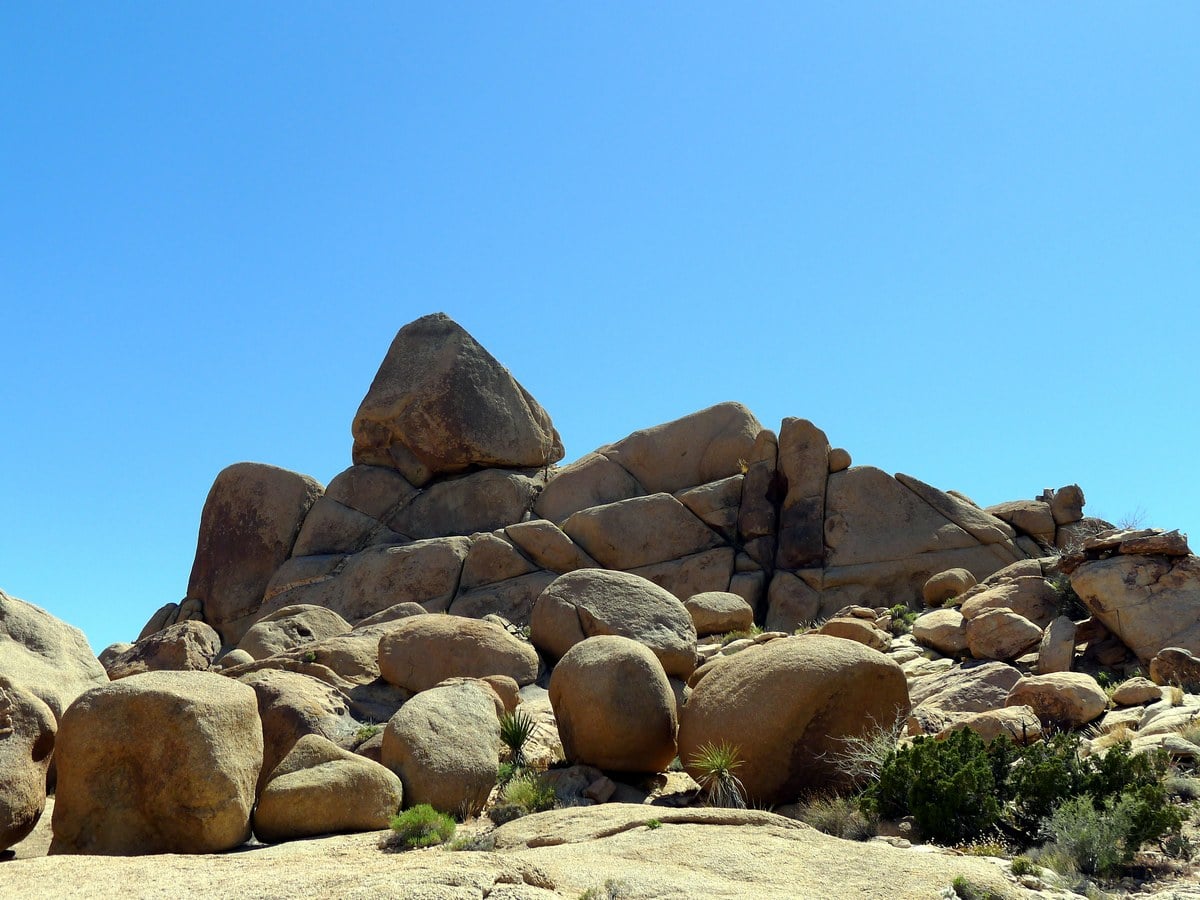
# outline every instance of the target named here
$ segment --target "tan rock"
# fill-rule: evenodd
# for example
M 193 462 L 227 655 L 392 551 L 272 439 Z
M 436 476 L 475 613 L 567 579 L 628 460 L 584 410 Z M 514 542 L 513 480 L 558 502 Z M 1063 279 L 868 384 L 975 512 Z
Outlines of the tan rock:
M 908 692 L 901 668 L 882 654 L 856 642 L 818 635 L 779 639 L 734 656 L 712 669 L 697 685 L 680 715 L 679 754 L 692 777 L 699 773 L 691 761 L 705 744 L 736 743 L 744 764 L 737 772 L 752 802 L 769 803 L 792 799 L 808 787 L 826 789 L 845 783 L 846 773 L 838 763 L 838 754 L 845 750 L 845 739 L 863 735 L 873 725 L 887 727 L 908 712 Z
M 418 602 L 430 612 L 445 611 L 454 597 L 471 540 L 465 537 L 447 537 L 420 541 L 398 546 L 372 547 L 348 558 L 334 577 L 296 586 L 275 595 L 263 605 L 260 616 L 294 604 L 312 604 L 332 609 L 348 621 L 358 621 L 401 602 Z
M 323 607 L 302 604 L 282 608 L 262 618 L 249 628 L 237 646 L 255 659 L 261 659 L 309 643 L 349 632 L 351 628 L 350 624 L 335 612 Z
M 977 583 L 975 576 L 968 570 L 961 568 L 953 568 L 934 575 L 925 582 L 922 591 L 923 598 L 927 606 L 940 606 L 947 601 L 959 596 L 972 587 Z
M 912 635 L 917 642 L 948 655 L 957 655 L 964 652 L 968 647 L 964 618 L 956 609 L 934 609 L 919 616 L 912 625 Z
M 873 623 L 854 617 L 836 617 L 827 621 L 816 632 L 820 634 L 856 641 L 880 652 L 886 651 L 891 645 L 891 636 L 875 627 Z
M 394 533 L 385 525 L 370 516 L 336 501 L 326 494 L 318 498 L 306 515 L 291 552 L 294 557 L 357 552 L 372 544 L 379 543 L 398 543 L 407 539 L 404 535 Z
M 606 567 L 623 570 L 679 558 L 722 545 L 722 539 L 669 493 L 658 493 L 587 509 L 572 514 L 562 525 L 563 531 L 593 558 Z
M 1042 732 L 1040 721 L 1032 708 L 1027 706 L 1011 706 L 1006 708 L 992 710 L 971 714 L 949 726 L 937 735 L 938 739 L 943 739 L 955 731 L 967 728 L 979 735 L 988 743 L 1003 735 L 1018 744 L 1028 744 L 1041 738 Z
M 735 562 L 736 553 L 733 547 L 720 547 L 677 559 L 629 569 L 630 573 L 644 578 L 665 589 L 681 600 L 699 593 L 728 590 L 731 584 Z
M 589 454 L 565 467 L 551 471 L 548 483 L 534 502 L 534 512 L 540 517 L 559 524 L 565 521 L 572 513 L 595 506 L 603 505 L 643 495 L 647 493 L 624 468 L 597 452 Z
M 829 451 L 828 460 L 829 472 L 832 473 L 843 471 L 851 466 L 852 462 L 851 454 L 846 450 L 842 448 L 834 448 Z
M 781 501 L 786 489 L 777 470 L 778 441 L 774 432 L 764 428 L 757 435 L 750 455 L 746 460 L 746 468 L 742 484 L 742 496 L 738 514 L 738 533 L 747 553 L 761 566 L 774 566 L 774 561 L 777 526 L 777 504 Z
M 44 811 L 47 795 L 47 778 L 57 730 L 57 723 L 52 710 L 39 698 L 10 679 L 0 675 L 0 774 L 0 847 L 0 851 L 6 850 L 24 839 L 33 831 Z
M 496 782 L 501 741 L 495 694 L 489 687 L 479 682 L 465 680 L 424 691 L 405 704 L 389 721 L 383 735 L 382 763 L 399 776 L 403 784 L 405 803 L 410 806 L 426 803 L 443 812 L 463 816 L 476 814 L 481 810 Z
M 533 501 L 543 482 L 541 475 L 490 469 L 436 481 L 417 494 L 394 514 L 388 523 L 391 530 L 416 539 L 433 538 L 493 531 L 520 520 L 532 510 Z
M 591 765 L 608 771 L 655 772 L 664 770 L 676 753 L 676 700 L 664 670 L 653 653 L 642 644 L 627 638 L 610 635 L 589 638 L 571 647 L 555 667 L 548 690 L 568 762 Z
M 825 558 L 824 532 L 826 483 L 829 473 L 828 459 L 830 448 L 826 434 L 808 420 L 785 417 L 780 428 L 778 466 L 786 485 L 786 494 L 781 505 L 776 560 L 777 567 L 791 570 L 820 566 Z
M 775 572 L 768 589 L 766 625 L 766 629 L 791 632 L 800 627 L 809 625 L 819 616 L 821 609 L 821 593 L 795 574 L 781 570 Z
M 479 679 L 492 689 L 500 699 L 505 712 L 514 712 L 517 706 L 521 703 L 520 686 L 512 677 L 504 675 L 489 675 Z
M 325 497 L 363 514 L 378 522 L 385 522 L 417 493 L 417 489 L 404 478 L 402 474 L 389 466 L 354 465 L 337 475 L 329 484 L 326 490 Z
M 1200 660 L 1190 650 L 1179 647 L 1168 647 L 1158 652 L 1150 662 L 1149 671 L 1154 684 L 1178 686 L 1191 693 L 1200 692 Z
M 1051 622 L 1044 632 L 1039 648 L 1037 670 L 1039 674 L 1070 671 L 1074 657 L 1076 641 L 1076 631 L 1074 622 L 1068 617 L 1060 616 Z
M 696 632 L 689 613 L 681 601 L 663 589 L 636 575 L 597 569 L 581 569 L 558 577 L 540 595 L 534 607 L 531 623 L 531 639 L 534 645 L 554 659 L 559 659 L 574 645 L 587 637 L 604 634 L 616 634 L 642 642 L 657 656 L 669 676 L 685 678 L 695 669 Z
M 965 597 L 959 608 L 965 618 L 969 620 L 988 610 L 1000 609 L 1012 611 L 1045 629 L 1059 614 L 1059 597 L 1047 580 L 1038 575 L 1007 579 L 993 585 L 987 585 Z
M 672 492 L 739 474 L 741 463 L 751 457 L 756 438 L 762 428 L 750 411 L 739 403 L 726 402 L 691 414 L 677 420 L 635 432 L 614 444 L 600 450 L 604 455 L 628 471 L 648 493 Z
M 471 538 L 470 548 L 463 566 L 459 587 L 460 592 L 468 591 L 480 586 L 492 584 L 528 574 L 536 570 L 536 566 L 525 557 L 502 532 L 474 534 Z
M 82 693 L 90 688 L 108 684 L 109 680 L 105 670 L 93 654 L 83 633 L 38 607 L 0 591 L 0 674 L 40 699 L 54 712 L 56 720 L 60 720 L 65 709 Z
M 1073 672 L 1060 672 L 1050 674 L 1026 677 L 1015 683 L 1006 700 L 1006 706 L 1030 706 L 1044 724 L 1052 724 L 1058 727 L 1079 727 L 1099 717 L 1107 707 L 1107 697 L 1094 678 L 1083 673 Z
M 1009 660 L 1021 655 L 1039 642 L 1042 636 L 1042 629 L 1032 622 L 1012 611 L 1003 609 L 987 609 L 967 621 L 965 628 L 968 647 L 973 657 L 980 659 Z
M 534 605 L 538 597 L 556 576 L 551 572 L 537 571 L 530 574 L 483 586 L 467 591 L 460 592 L 448 609 L 452 615 L 470 618 L 480 618 L 490 615 L 499 615 L 515 626 L 525 626 L 530 623 Z
M 1166 647 L 1176 647 L 1200 654 L 1200 559 L 1195 556 L 1178 557 L 1118 555 L 1110 558 L 1084 562 L 1071 574 L 1071 583 L 1079 597 L 1092 613 L 1146 664 Z
M 1085 499 L 1082 489 L 1077 485 L 1072 484 L 1061 488 L 1055 492 L 1050 500 L 1051 509 L 1054 520 L 1057 525 L 1067 525 L 1081 520 Z
M 250 819 L 263 748 L 254 692 L 247 686 L 213 673 L 160 671 L 135 675 L 89 691 L 76 700 L 62 718 L 54 752 L 58 774 L 51 853 L 72 854 L 218 853 L 240 845 L 250 836 Z
M 369 616 L 357 622 L 354 627 L 355 631 L 364 632 L 379 626 L 413 616 L 427 614 L 426 610 L 420 604 L 410 601 L 396 604 Z
M 255 617 L 268 584 L 276 569 L 288 558 L 307 512 L 324 490 L 318 482 L 307 476 L 260 463 L 237 463 L 219 472 L 207 497 L 201 517 L 196 553 L 186 596 L 201 603 L 205 620 L 217 630 L 225 644 L 236 644 Z
M 684 605 L 691 616 L 698 635 L 723 634 L 732 631 L 747 629 L 753 624 L 753 608 L 741 597 L 730 592 L 711 591 L 695 594 L 684 601 Z
M 256 722 L 260 722 L 259 755 L 262 763 L 261 778 L 263 783 L 302 736 L 316 734 L 336 742 L 352 737 L 359 725 L 350 715 L 347 698 L 337 689 L 314 678 L 297 672 L 272 669 L 264 669 L 239 676 L 236 681 L 252 690 L 257 709 Z
M 253 831 L 260 840 L 270 843 L 328 834 L 381 830 L 388 826 L 389 819 L 399 811 L 402 801 L 402 786 L 399 777 L 382 765 L 348 751 L 317 735 L 308 735 L 301 738 L 270 775 L 261 793 L 253 815 Z
M 1159 701 L 1162 696 L 1162 687 L 1145 677 L 1134 677 L 1128 679 L 1117 686 L 1111 697 L 1113 703 L 1119 707 L 1138 706 Z
M 109 664 L 108 673 L 110 679 L 115 680 L 148 671 L 167 670 L 185 671 L 192 670 L 202 671 L 210 669 L 220 650 L 222 640 L 215 630 L 204 622 L 188 621 L 173 625 L 140 640 Z
M 1038 500 L 1016 500 L 987 507 L 986 512 L 1009 523 L 1022 532 L 1048 543 L 1053 543 L 1056 525 L 1049 503 Z
M 558 574 L 581 568 L 598 567 L 598 563 L 593 559 L 552 522 L 544 518 L 511 524 L 505 530 L 508 538 L 538 566 Z
M 329 581 L 335 577 L 347 559 L 347 554 L 329 554 L 323 555 L 296 557 L 287 560 L 275 571 L 267 585 L 262 599 L 268 610 L 261 613 L 260 617 L 285 605 L 287 601 L 275 601 L 274 597 L 287 591 Z
M 927 503 L 935 510 L 983 545 L 1010 545 L 1017 534 L 1010 525 L 981 509 L 970 500 L 961 498 L 952 493 L 939 490 L 909 475 L 897 473 L 894 479 Z
M 743 474 L 738 474 L 703 485 L 675 492 L 674 496 L 697 517 L 726 540 L 731 542 L 737 539 L 737 525 L 742 495 Z
M 512 636 L 503 628 L 489 622 L 450 615 L 434 615 L 408 618 L 384 634 L 379 643 L 379 663 L 381 676 L 389 682 L 414 692 L 426 691 L 448 678 L 460 677 L 479 678 L 491 675 L 507 675 L 521 685 L 532 683 L 538 674 L 538 656 L 532 645 Z
M 398 470 L 414 485 L 423 486 L 436 474 L 462 471 L 472 466 L 506 468 L 543 467 L 562 459 L 564 449 L 547 413 L 506 369 L 453 320 L 441 313 L 418 319 L 399 330 L 356 415 L 353 424 L 355 464 L 386 465 Z
M 935 709 L 947 714 L 976 713 L 1003 707 L 1012 688 L 1021 678 L 1021 672 L 1013 666 L 998 661 L 978 662 L 968 661 L 943 673 L 919 679 L 910 688 L 914 714 L 921 708 Z

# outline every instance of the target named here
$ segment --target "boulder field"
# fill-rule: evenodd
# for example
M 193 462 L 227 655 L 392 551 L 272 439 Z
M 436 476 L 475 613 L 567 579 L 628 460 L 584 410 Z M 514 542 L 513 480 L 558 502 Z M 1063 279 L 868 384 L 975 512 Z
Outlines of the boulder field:
M 1200 709 L 1200 562 L 1177 531 L 1119 529 L 1083 515 L 1084 493 L 1074 485 L 986 508 L 909 476 L 856 465 L 810 421 L 789 417 L 771 431 L 740 403 L 725 402 L 631 434 L 560 467 L 564 449 L 548 414 L 497 360 L 451 319 L 438 313 L 401 328 L 352 421 L 352 464 L 328 483 L 261 463 L 238 462 L 218 474 L 204 505 L 186 596 L 155 611 L 136 639 L 93 656 L 81 632 L 0 591 L 0 850 L 15 848 L 16 862 L 0 864 L 0 893 L 17 896 L 51 872 L 58 856 L 66 883 L 88 889 L 67 856 L 212 855 L 216 874 L 237 847 L 275 844 L 246 869 L 245 895 L 301 891 L 296 864 L 311 868 L 311 896 L 355 895 L 290 843 L 323 835 L 382 830 L 397 811 L 424 803 L 468 822 L 494 807 L 515 721 L 525 730 L 521 759 L 545 773 L 559 807 L 496 827 L 486 854 L 461 854 L 459 896 L 575 897 L 625 868 L 636 896 L 705 896 L 665 859 L 690 858 L 718 896 L 799 896 L 789 884 L 819 885 L 808 896 L 929 896 L 955 876 L 954 860 L 885 846 L 829 850 L 831 839 L 767 810 L 853 784 L 847 749 L 874 736 L 946 735 L 961 728 L 1030 742 L 1047 730 L 1089 728 L 1097 748 L 1119 728 L 1135 751 L 1167 746 Z M 713 809 L 712 754 L 732 752 L 738 801 L 754 809 Z M 452 862 L 391 865 L 419 896 L 437 896 Z M 881 870 L 866 881 L 841 864 L 845 890 L 833 891 L 821 870 L 830 855 Z M 975 859 L 959 867 L 978 882 L 1021 893 L 1000 869 Z M 364 896 L 387 860 L 356 863 L 353 886 Z M 147 869 L 112 867 L 148 886 Z M 356 860 L 375 845 L 342 845 Z M 218 877 L 213 890 L 240 893 Z

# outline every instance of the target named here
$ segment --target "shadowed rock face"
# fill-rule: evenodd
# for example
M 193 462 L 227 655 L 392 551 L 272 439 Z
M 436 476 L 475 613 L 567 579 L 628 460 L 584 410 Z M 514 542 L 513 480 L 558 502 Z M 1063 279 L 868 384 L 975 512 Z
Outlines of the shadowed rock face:
M 414 485 L 423 486 L 436 475 L 466 470 L 471 467 L 530 468 L 546 466 L 563 458 L 564 449 L 547 413 L 494 357 L 448 316 L 439 313 L 421 318 L 399 330 L 353 422 L 355 463 L 395 467 Z

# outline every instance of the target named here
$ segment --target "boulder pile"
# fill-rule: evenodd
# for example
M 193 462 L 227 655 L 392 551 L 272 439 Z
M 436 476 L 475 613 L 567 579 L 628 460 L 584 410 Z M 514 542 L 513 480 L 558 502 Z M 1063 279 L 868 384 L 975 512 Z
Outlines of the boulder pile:
M 852 462 L 813 422 L 789 418 L 770 431 L 741 404 L 726 402 L 630 435 L 559 468 L 564 450 L 549 416 L 507 370 L 450 318 L 433 314 L 400 329 L 353 420 L 353 463 L 329 483 L 260 463 L 238 463 L 219 473 L 206 500 L 186 597 L 155 612 L 136 641 L 92 656 L 81 634 L 30 605 L 0 593 L 0 847 L 22 841 L 38 820 L 57 777 L 51 853 L 123 854 L 229 851 L 254 835 L 264 843 L 383 827 L 399 809 L 425 803 L 461 818 L 493 805 L 507 765 L 557 763 L 550 780 L 560 800 L 581 806 L 615 800 L 684 806 L 712 798 L 709 758 L 729 751 L 741 802 L 770 806 L 853 783 L 846 750 L 877 734 L 942 735 L 962 729 L 1029 742 L 1048 729 L 1092 727 L 1097 740 L 1120 728 L 1140 748 L 1169 745 L 1171 731 L 1200 712 L 1200 698 L 1166 688 L 1200 686 L 1200 562 L 1177 532 L 1121 531 L 1083 515 L 1084 493 L 1075 485 L 983 509 L 962 494 Z M 519 758 L 510 735 L 523 729 Z

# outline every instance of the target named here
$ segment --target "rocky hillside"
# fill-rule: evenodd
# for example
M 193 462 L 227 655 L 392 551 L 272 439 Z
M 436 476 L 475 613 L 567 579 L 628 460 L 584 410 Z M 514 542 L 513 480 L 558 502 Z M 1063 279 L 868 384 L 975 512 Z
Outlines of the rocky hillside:
M 430 315 L 400 329 L 353 420 L 353 464 L 329 483 L 260 463 L 237 463 L 219 473 L 206 501 L 186 597 L 155 612 L 137 640 L 92 656 L 80 633 L 27 603 L 0 593 L 0 845 L 18 855 L 222 854 L 240 847 L 383 829 L 401 809 L 447 814 L 470 825 L 482 886 L 409 896 L 792 896 L 775 864 L 745 865 L 741 893 L 713 854 L 693 853 L 702 880 L 688 888 L 660 860 L 711 838 L 756 860 L 755 847 L 792 846 L 789 879 L 820 885 L 819 873 L 797 874 L 829 839 L 778 813 L 811 818 L 813 798 L 861 796 L 882 844 L 852 851 L 897 873 L 883 895 L 855 882 L 804 896 L 923 896 L 959 872 L 997 894 L 1050 890 L 1051 872 L 926 853 L 917 865 L 910 845 L 943 829 L 914 797 L 886 793 L 890 771 L 925 754 L 990 754 L 996 812 L 985 828 L 1009 849 L 1066 847 L 1053 818 L 1082 794 L 1105 816 L 1139 798 L 1174 810 L 1165 778 L 1186 779 L 1199 754 L 1200 563 L 1178 532 L 1124 531 L 1083 515 L 1084 493 L 1074 485 L 988 508 L 905 475 L 858 466 L 811 421 L 788 418 L 771 431 L 738 403 L 724 403 L 627 436 L 561 468 L 563 448 L 548 414 L 497 360 L 446 315 Z M 1115 838 L 1125 856 L 1083 875 L 1113 877 L 1133 862 L 1187 876 L 1190 841 L 1180 813 Z M 1035 752 L 1074 774 L 1036 819 L 1004 786 Z M 632 875 L 622 881 L 603 864 L 537 848 L 603 843 Z M 55 860 L 22 860 L 0 867 L 5 892 L 54 870 Z M 436 886 L 456 863 L 441 850 L 413 854 L 429 864 L 421 882 Z M 360 840 L 361 870 L 387 869 L 395 861 Z M 241 894 L 266 895 L 282 875 L 248 876 Z M 286 867 L 292 851 L 258 850 L 254 858 Z M 865 764 L 851 750 L 887 745 Z M 331 873 L 316 894 L 341 894 Z M 982 741 L 948 740 L 964 728 Z M 1104 769 L 1107 794 L 1088 773 Z

